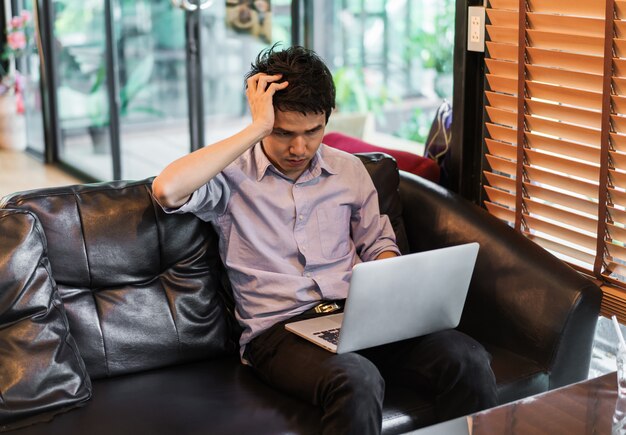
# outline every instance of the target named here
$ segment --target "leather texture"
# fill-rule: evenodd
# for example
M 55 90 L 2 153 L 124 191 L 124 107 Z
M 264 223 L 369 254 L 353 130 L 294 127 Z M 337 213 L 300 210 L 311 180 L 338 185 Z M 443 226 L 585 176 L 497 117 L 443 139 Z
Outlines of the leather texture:
M 91 383 L 75 343 L 71 335 L 64 308 L 51 275 L 47 255 L 46 242 L 41 225 L 32 213 L 22 210 L 0 210 L 0 428 L 0 432 L 32 423 L 49 420 L 56 414 L 81 405 L 91 397 Z
M 235 356 L 176 366 L 94 381 L 94 396 L 88 406 L 57 417 L 49 424 L 32 426 L 16 432 L 21 435 L 78 434 L 101 435 L 149 434 L 154 435 L 191 434 L 234 435 L 245 434 L 264 435 L 289 434 L 320 434 L 321 413 L 318 409 L 298 399 L 283 395 L 259 381 L 250 368 L 240 364 Z M 386 396 L 383 426 L 385 435 L 404 433 L 418 424 L 423 426 L 434 421 L 431 404 L 427 400 L 401 387 L 390 389 Z
M 94 397 L 86 407 L 63 415 L 48 424 L 29 427 L 15 433 L 118 434 L 152 433 L 157 434 L 319 433 L 319 410 L 267 387 L 230 352 L 234 334 L 228 309 L 233 303 L 218 256 L 215 235 L 209 227 L 190 215 L 164 215 L 149 196 L 150 180 L 131 183 L 120 182 L 33 191 L 13 196 L 6 201 L 9 206 L 31 211 L 40 217 L 49 243 L 52 268 L 66 306 L 72 332 L 94 378 Z M 379 154 L 359 155 L 377 186 L 382 212 L 388 213 L 396 231 L 406 234 L 406 249 L 413 252 L 477 240 L 481 246 L 460 328 L 484 344 L 493 356 L 492 367 L 497 378 L 501 402 L 507 402 L 586 378 L 601 296 L 601 289 L 484 211 L 431 182 L 404 172 L 398 173 L 392 158 Z M 430 393 L 409 391 L 402 385 L 387 384 L 384 406 L 383 433 L 402 433 L 436 422 Z M 136 372 L 107 379 L 103 376 Z M 446 264 L 441 264 L 441 273 L 446 273 Z M 175 365 L 197 359 L 202 361 Z
M 402 173 L 400 189 L 405 223 L 411 251 L 420 251 L 469 242 L 479 242 L 480 248 L 459 329 L 489 347 L 502 349 L 525 358 L 548 376 L 548 388 L 555 388 L 584 379 L 588 373 L 592 344 L 602 296 L 601 290 L 592 282 L 549 253 L 482 209 L 441 187 L 414 175 Z M 496 373 L 499 385 L 506 380 Z M 529 364 L 520 359 L 517 363 L 521 365 Z M 511 400 L 522 396 L 508 395 Z M 528 371 L 520 368 L 519 375 Z M 535 383 L 531 376 L 527 382 Z M 512 359 L 508 364 L 516 364 Z
M 402 254 L 407 254 L 409 250 L 408 242 L 402 212 L 402 205 L 400 199 L 398 187 L 399 185 L 399 174 L 397 165 L 395 159 L 391 158 L 387 155 L 382 153 L 364 153 L 360 154 L 356 154 L 361 160 L 371 177 L 378 194 L 378 198 L 380 213 L 388 216 L 394 230 L 396 237 L 396 242 Z
M 92 379 L 128 373 L 220 355 L 234 350 L 222 301 L 218 294 L 221 271 L 215 235 L 212 229 L 191 215 L 167 216 L 150 196 L 151 179 L 140 182 L 123 182 L 44 189 L 15 195 L 6 200 L 5 207 L 17 207 L 35 213 L 41 222 L 48 242 L 50 264 L 66 309 L 71 329 Z

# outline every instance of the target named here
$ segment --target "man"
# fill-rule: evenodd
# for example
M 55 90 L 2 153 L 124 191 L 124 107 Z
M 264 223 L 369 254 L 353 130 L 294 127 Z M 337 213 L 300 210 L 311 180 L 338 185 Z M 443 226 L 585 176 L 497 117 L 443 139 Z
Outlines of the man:
M 446 331 L 356 353 L 332 354 L 284 330 L 285 322 L 339 310 L 347 294 L 352 266 L 357 263 L 400 255 L 388 217 L 380 215 L 376 192 L 371 179 L 358 158 L 321 144 L 325 127 L 334 105 L 335 91 L 330 71 L 316 54 L 299 46 L 280 51 L 273 47 L 259 54 L 247 78 L 246 94 L 252 117 L 252 123 L 236 134 L 173 162 L 153 181 L 154 195 L 167 212 L 191 212 L 214 226 L 220 238 L 220 254 L 229 274 L 236 303 L 236 316 L 244 329 L 240 340 L 242 361 L 250 365 L 261 378 L 274 387 L 321 407 L 323 431 L 330 434 L 375 434 L 381 431 L 385 379 L 393 381 L 391 372 L 406 384 L 435 393 L 439 418 L 446 419 L 496 405 L 496 389 L 489 355 L 477 342 L 457 331 Z M 381 288 L 381 302 L 394 289 Z

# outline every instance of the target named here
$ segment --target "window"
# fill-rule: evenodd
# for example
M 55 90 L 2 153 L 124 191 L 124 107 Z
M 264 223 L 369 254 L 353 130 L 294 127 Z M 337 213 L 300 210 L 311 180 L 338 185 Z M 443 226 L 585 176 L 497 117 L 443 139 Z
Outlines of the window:
M 562 0 L 490 0 L 487 10 L 488 21 L 487 30 L 484 143 L 484 204 L 490 212 L 574 267 L 593 276 L 604 284 L 603 314 L 617 314 L 622 322 L 626 321 L 626 191 L 626 20 L 626 1 L 596 0 L 573 2 Z

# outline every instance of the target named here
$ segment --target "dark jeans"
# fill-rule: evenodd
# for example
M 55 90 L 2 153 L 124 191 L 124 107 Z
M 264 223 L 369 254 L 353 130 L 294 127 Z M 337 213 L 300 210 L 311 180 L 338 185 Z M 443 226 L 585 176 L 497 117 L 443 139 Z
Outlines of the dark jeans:
M 377 434 L 381 432 L 385 382 L 396 378 L 416 389 L 431 391 L 435 399 L 437 416 L 442 421 L 497 405 L 497 392 L 494 375 L 490 367 L 491 356 L 481 345 L 470 337 L 456 330 L 448 330 L 413 339 L 356 352 L 337 355 L 327 351 L 285 330 L 284 323 L 279 323 L 252 340 L 246 347 L 245 357 L 260 377 L 273 387 L 320 407 L 323 414 L 322 420 L 323 432 L 327 434 Z M 305 315 L 289 321 L 313 316 Z

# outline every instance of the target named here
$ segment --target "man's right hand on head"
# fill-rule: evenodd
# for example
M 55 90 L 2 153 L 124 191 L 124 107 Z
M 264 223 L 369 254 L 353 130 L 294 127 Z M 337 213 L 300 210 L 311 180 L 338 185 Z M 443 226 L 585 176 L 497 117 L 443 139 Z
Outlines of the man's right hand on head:
M 251 113 L 253 126 L 258 127 L 264 137 L 272 133 L 274 122 L 274 113 L 273 96 L 278 91 L 284 89 L 288 86 L 288 82 L 286 81 L 280 83 L 276 82 L 282 78 L 282 74 L 270 75 L 263 73 L 258 73 L 248 78 L 247 83 L 246 95 Z

